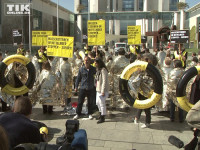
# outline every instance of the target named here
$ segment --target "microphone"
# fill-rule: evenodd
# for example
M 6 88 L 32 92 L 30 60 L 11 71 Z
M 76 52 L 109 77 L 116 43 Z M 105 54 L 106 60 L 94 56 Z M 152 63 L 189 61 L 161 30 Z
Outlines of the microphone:
M 184 144 L 183 141 L 182 141 L 176 137 L 172 135 L 170 137 L 169 135 L 168 142 L 170 143 L 178 148 L 183 148 Z

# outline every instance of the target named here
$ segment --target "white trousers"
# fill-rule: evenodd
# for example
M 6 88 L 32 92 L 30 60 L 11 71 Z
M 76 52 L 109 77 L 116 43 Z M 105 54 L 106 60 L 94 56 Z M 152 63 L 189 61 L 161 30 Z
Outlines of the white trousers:
M 104 96 L 102 96 L 100 92 L 97 92 L 96 95 L 96 104 L 98 107 L 100 113 L 101 111 L 101 115 L 106 115 L 106 99 L 109 95 L 108 91 L 107 93 L 106 91 Z

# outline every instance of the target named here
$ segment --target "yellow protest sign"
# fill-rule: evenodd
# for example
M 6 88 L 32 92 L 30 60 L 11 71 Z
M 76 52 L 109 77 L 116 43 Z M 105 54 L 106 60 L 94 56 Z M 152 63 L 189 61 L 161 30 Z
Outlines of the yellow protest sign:
M 47 38 L 48 36 L 52 36 L 53 34 L 53 32 L 51 31 L 32 31 L 32 46 L 47 46 Z
M 127 30 L 128 34 L 127 33 L 128 37 L 128 45 L 141 44 L 141 26 L 127 26 Z
M 47 56 L 65 57 L 72 58 L 73 56 L 73 51 L 74 41 L 74 37 L 60 36 L 48 36 L 47 41 L 48 42 L 47 49 Z
M 88 22 L 88 44 L 89 46 L 98 45 L 105 45 L 105 20 L 91 20 L 89 21 Z

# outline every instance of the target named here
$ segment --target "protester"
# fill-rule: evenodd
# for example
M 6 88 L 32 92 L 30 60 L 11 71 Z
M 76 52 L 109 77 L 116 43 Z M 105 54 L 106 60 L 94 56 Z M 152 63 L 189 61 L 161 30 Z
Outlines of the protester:
M 81 81 L 80 90 L 79 88 L 78 104 L 76 111 L 76 116 L 75 114 L 74 119 L 78 119 L 79 118 L 81 114 L 82 108 L 85 98 L 86 97 L 87 97 L 88 103 L 88 111 L 89 119 L 92 119 L 93 107 L 93 102 L 95 95 L 96 94 L 94 88 L 95 90 L 94 81 L 94 75 L 96 74 L 96 70 L 95 67 L 91 66 L 91 60 L 87 55 L 84 59 L 84 66 L 82 66 L 79 70 L 79 71 L 76 82 L 75 87 L 75 93 L 76 91 L 77 93 L 79 84 Z
M 182 63 L 182 67 L 185 68 L 186 68 L 187 53 L 185 50 L 184 48 L 183 50 L 183 44 L 179 44 L 179 49 L 175 51 L 173 56 L 173 60 L 180 60 Z
M 32 58 L 30 50 L 27 50 L 25 54 L 25 57 L 30 58 L 28 59 L 32 60 Z
M 23 47 L 23 45 L 19 45 L 18 49 L 17 50 L 17 54 L 24 55 L 25 57 L 25 51 Z
M 99 121 L 96 123 L 103 123 L 105 121 L 106 109 L 106 98 L 108 97 L 109 93 L 109 86 L 108 75 L 108 71 L 104 63 L 101 59 L 97 58 L 95 61 L 96 67 L 97 67 L 96 80 L 97 81 L 96 86 L 96 92 L 97 90 L 96 97 L 96 103 L 98 107 L 100 114 Z
M 167 93 L 168 100 L 170 103 L 170 118 L 171 122 L 174 122 L 175 118 L 175 106 L 179 104 L 178 103 L 176 99 L 176 88 L 179 80 L 183 74 L 184 72 L 184 70 L 182 66 L 182 62 L 179 60 L 175 60 L 174 63 L 174 68 L 170 73 L 169 78 L 167 82 L 167 88 L 168 86 Z M 179 118 L 179 122 L 183 122 L 184 121 L 183 114 L 183 110 L 179 107 L 178 106 Z
M 140 80 L 141 80 L 140 83 L 140 88 L 142 92 L 142 94 L 140 93 L 138 94 L 138 98 L 141 100 L 147 99 L 148 96 L 149 98 L 149 93 L 151 92 L 152 86 L 152 80 L 153 79 L 149 78 L 149 75 L 143 72 L 140 73 L 143 73 L 139 75 L 141 75 Z M 145 61 L 152 64 L 152 65 L 156 66 L 158 63 L 156 56 L 149 53 L 147 53 L 140 56 L 142 57 L 141 60 Z M 145 123 L 140 127 L 142 128 L 148 128 L 150 127 L 151 119 L 151 108 L 146 108 L 148 109 L 144 109 L 144 111 L 146 115 Z M 142 109 L 138 109 L 136 115 L 134 119 L 134 123 L 137 124 L 139 119 L 140 119 L 142 111 Z
M 198 59 L 195 55 L 193 58 L 192 56 L 192 60 L 188 65 L 187 63 L 187 68 L 184 70 L 186 70 L 197 65 L 198 61 Z
M 35 144 L 40 142 L 41 141 L 40 137 L 40 133 L 38 128 L 34 125 L 30 119 L 30 116 L 32 112 L 32 105 L 30 99 L 27 97 L 20 97 L 16 99 L 13 108 L 13 112 L 5 113 L 0 116 L 0 124 L 3 126 L 7 133 L 9 138 L 10 147 L 12 148 L 19 144 L 24 143 L 33 143 Z M 0 144 L 2 142 L 1 140 Z
M 75 88 L 75 83 L 78 75 L 79 69 L 79 67 L 80 69 L 83 63 L 83 61 L 81 57 L 78 53 L 77 51 L 76 55 L 76 58 L 74 63 L 72 65 L 73 81 L 74 85 L 74 90 Z
M 158 62 L 161 67 L 162 67 L 166 56 L 166 53 L 164 52 L 162 47 L 161 46 L 160 50 L 157 55 L 158 59 Z
M 65 109 L 64 107 L 64 112 L 68 111 L 67 110 L 67 107 L 70 106 L 72 94 L 72 85 L 73 81 L 72 76 L 72 70 L 71 65 L 68 61 L 68 58 L 63 58 L 63 61 L 60 66 L 61 78 L 60 77 L 61 83 L 61 101 L 63 102 L 60 102 L 64 105 Z
M 191 86 L 191 91 L 189 101 L 190 103 L 195 104 L 200 100 L 200 93 L 199 95 L 200 91 L 200 75 L 197 75 L 194 80 Z M 200 62 L 196 65 L 199 66 L 200 66 Z
M 128 107 L 128 106 L 121 97 L 119 93 L 119 78 L 121 74 L 124 69 L 129 63 L 129 58 L 128 60 L 125 56 L 125 52 L 124 48 L 120 48 L 118 53 L 119 55 L 115 58 L 113 62 L 110 70 L 113 82 L 112 89 L 111 106 L 112 107 L 114 108 L 119 107 L 124 108 Z
M 163 110 L 161 111 L 168 111 L 169 109 L 169 102 L 166 94 L 168 89 L 167 87 L 167 83 L 170 77 L 170 73 L 173 69 L 173 67 L 171 67 L 172 60 L 168 57 L 166 57 L 162 68 L 163 72 L 163 91 L 162 102 L 162 106 Z
M 46 51 L 44 46 L 43 46 L 38 50 L 37 59 L 38 57 L 38 61 L 40 68 L 40 73 L 42 70 L 42 64 L 47 61 L 47 56 Z
M 37 82 L 38 90 L 40 97 L 40 103 L 42 104 L 43 108 L 43 112 L 44 114 L 48 112 L 50 115 L 53 111 L 53 105 L 59 105 L 59 102 L 57 102 L 53 101 L 57 98 L 55 98 L 56 92 L 56 82 L 57 84 L 55 73 L 54 75 L 51 71 L 51 67 L 49 62 L 47 61 L 48 62 L 44 62 L 43 65 L 41 74 L 40 74 Z

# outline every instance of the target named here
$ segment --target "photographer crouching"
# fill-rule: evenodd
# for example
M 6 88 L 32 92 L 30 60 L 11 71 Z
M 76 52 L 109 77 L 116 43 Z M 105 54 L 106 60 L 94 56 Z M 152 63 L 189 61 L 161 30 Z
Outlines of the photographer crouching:
M 30 116 L 32 112 L 32 105 L 30 99 L 27 97 L 20 97 L 16 99 L 13 108 L 13 112 L 11 112 L 5 113 L 0 116 L 0 125 L 2 125 L 6 131 L 9 138 L 10 148 L 14 148 L 17 145 L 23 143 L 37 143 L 41 142 L 40 134 L 39 130 L 30 119 Z
M 57 144 L 50 144 L 43 142 L 38 143 L 40 144 L 35 144 L 29 143 L 21 144 L 15 147 L 14 150 L 88 150 L 88 143 L 86 131 L 83 129 L 79 129 L 79 121 L 77 120 L 67 120 L 65 126 L 66 124 L 66 133 L 62 136 L 57 138 L 56 143 Z

